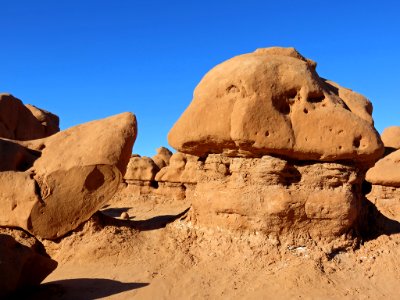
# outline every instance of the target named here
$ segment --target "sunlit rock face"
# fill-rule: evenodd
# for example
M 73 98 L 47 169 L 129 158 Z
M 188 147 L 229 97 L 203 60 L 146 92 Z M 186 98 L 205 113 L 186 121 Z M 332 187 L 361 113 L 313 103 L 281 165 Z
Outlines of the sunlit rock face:
M 194 91 L 193 100 L 168 134 L 168 140 L 170 145 L 181 152 L 203 157 L 210 153 L 222 153 L 229 156 L 258 157 L 265 155 L 282 155 L 291 159 L 304 160 L 337 161 L 343 160 L 364 161 L 374 161 L 382 155 L 383 145 L 374 127 L 371 115 L 373 106 L 365 97 L 319 77 L 315 69 L 316 64 L 300 55 L 294 48 L 276 48 L 259 49 L 252 53 L 237 56 L 218 65 L 206 74 Z
M 20 227 L 38 237 L 48 239 L 56 239 L 73 230 L 88 219 L 106 203 L 110 200 L 117 191 L 124 175 L 131 155 L 132 147 L 136 137 L 137 129 L 135 116 L 130 113 L 124 113 L 111 117 L 75 126 L 46 138 L 23 142 L 0 139 L 0 155 L 9 159 L 8 163 L 0 163 L 0 198 L 0 226 L 11 227 Z

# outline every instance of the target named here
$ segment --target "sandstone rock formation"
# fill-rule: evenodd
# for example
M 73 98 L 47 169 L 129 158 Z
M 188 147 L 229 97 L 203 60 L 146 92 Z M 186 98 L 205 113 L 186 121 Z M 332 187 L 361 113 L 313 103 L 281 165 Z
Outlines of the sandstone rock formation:
M 373 185 L 370 192 L 367 196 L 368 200 L 372 202 L 380 212 L 382 214 L 389 219 L 400 222 L 400 150 L 396 150 L 376 162 L 375 166 L 368 170 L 366 176 L 366 180 Z M 392 133 L 396 131 L 396 129 L 385 130 L 386 133 L 385 138 L 385 145 L 395 146 L 397 145 L 390 142 L 395 142 L 395 138 L 390 138 Z M 383 224 L 383 226 L 389 226 L 389 224 Z M 394 146 L 389 148 L 395 148 Z
M 157 154 L 154 156 L 152 158 L 154 162 L 158 167 L 160 169 L 170 164 L 169 163 L 169 162 L 172 155 L 172 152 L 168 149 L 164 147 L 161 147 L 157 149 Z
M 147 157 L 141 157 L 135 153 L 131 158 L 127 167 L 127 171 L 124 177 L 124 182 L 114 199 L 116 201 L 121 198 L 134 197 L 136 202 L 139 199 L 144 200 L 148 197 L 160 197 L 160 199 L 172 199 L 176 200 L 185 198 L 185 189 L 184 182 L 181 181 L 180 172 L 182 172 L 186 163 L 186 155 L 181 153 L 177 153 L 173 155 L 171 151 L 164 147 L 157 148 L 157 154 L 151 158 Z
M 22 102 L 18 99 L 9 94 L 0 94 L 0 137 L 17 140 L 31 140 L 49 136 L 59 131 L 59 118 L 55 115 L 31 105 L 24 106 Z
M 146 181 L 150 182 L 154 180 L 156 174 L 159 170 L 159 168 L 152 159 L 148 157 L 132 156 L 129 161 L 127 168 L 127 171 L 124 177 L 125 180 L 134 181 Z
M 238 56 L 220 64 L 207 73 L 196 88 L 192 102 L 168 134 L 169 144 L 181 152 L 203 157 L 210 153 L 222 153 L 229 156 L 258 157 L 265 155 L 281 155 L 291 159 L 328 161 L 351 160 L 362 162 L 374 161 L 383 154 L 383 146 L 377 133 L 373 126 L 371 117 L 372 107 L 369 101 L 363 96 L 320 78 L 315 70 L 315 63 L 304 58 L 292 48 L 272 48 L 258 50 L 253 53 Z
M 396 149 L 400 149 L 400 126 L 392 126 L 384 129 L 384 131 L 382 133 L 381 138 L 383 142 L 385 147 L 390 148 Z
M 231 230 L 245 230 L 267 234 L 291 235 L 296 236 L 309 236 L 315 239 L 336 236 L 348 232 L 357 217 L 360 206 L 360 174 L 358 169 L 352 166 L 335 163 L 318 163 L 306 164 L 299 162 L 290 161 L 270 156 L 264 156 L 260 158 L 232 158 L 216 154 L 208 155 L 198 175 L 198 182 L 192 198 L 192 208 L 191 217 L 192 221 L 201 226 L 223 228 Z
M 189 219 L 192 224 L 201 228 L 256 232 L 283 237 L 290 236 L 294 238 L 331 239 L 352 231 L 360 213 L 362 200 L 361 185 L 367 168 L 383 155 L 384 147 L 373 125 L 371 102 L 363 96 L 328 80 L 320 78 L 316 72 L 316 63 L 303 57 L 295 49 L 274 47 L 235 57 L 217 66 L 205 75 L 195 90 L 193 100 L 169 133 L 168 138 L 170 144 L 179 151 L 171 157 L 170 165 L 161 169 L 155 177 L 160 186 L 163 181 L 190 185 L 189 189 L 184 190 L 184 197 L 189 198 L 192 205 Z
M 40 152 L 35 161 L 31 156 L 25 155 L 31 160 L 20 162 L 17 156 L 10 165 L 2 168 L 8 170 L 33 163 L 31 168 L 24 172 L 5 171 L 0 173 L 0 226 L 13 226 L 22 228 L 39 237 L 49 239 L 55 239 L 74 229 L 89 218 L 115 194 L 124 174 L 131 155 L 131 151 L 136 135 L 136 117 L 130 113 L 126 113 L 100 120 L 91 122 L 73 127 L 44 139 L 7 146 L 18 148 L 25 144 L 27 153 Z
M 51 259 L 46 253 L 42 244 L 36 239 L 17 229 L 10 229 L 0 228 L 0 299 L 4 297 L 18 289 L 22 289 L 40 284 L 57 266 L 57 262 Z

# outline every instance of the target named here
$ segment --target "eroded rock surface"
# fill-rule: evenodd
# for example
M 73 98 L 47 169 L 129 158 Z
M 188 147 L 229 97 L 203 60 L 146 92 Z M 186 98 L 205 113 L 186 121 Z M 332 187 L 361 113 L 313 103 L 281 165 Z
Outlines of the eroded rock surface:
M 203 227 L 214 227 L 232 230 L 244 230 L 266 234 L 293 235 L 309 235 L 315 239 L 338 236 L 349 231 L 358 215 L 360 200 L 359 189 L 360 181 L 359 170 L 354 167 L 336 163 L 325 163 L 303 164 L 270 156 L 264 156 L 260 158 L 231 158 L 220 155 L 209 155 L 202 167 L 198 172 L 198 181 L 192 197 L 192 205 L 191 218 L 194 223 Z
M 392 126 L 384 129 L 384 131 L 382 133 L 381 138 L 383 142 L 385 147 L 390 148 L 396 149 L 400 149 L 400 126 Z
M 206 74 L 194 91 L 194 99 L 168 134 L 169 144 L 181 152 L 203 157 L 210 153 L 223 153 L 229 156 L 260 157 L 264 155 L 282 155 L 291 159 L 329 161 L 348 160 L 369 162 L 377 159 L 383 154 L 383 145 L 371 121 L 372 106 L 366 98 L 354 92 L 320 78 L 315 70 L 315 63 L 303 57 L 292 48 L 259 49 L 253 53 L 237 56 L 218 65 Z
M 134 115 L 130 113 L 126 113 L 100 120 L 91 122 L 73 127 L 44 139 L 23 143 L 28 151 L 39 151 L 39 156 L 26 163 L 34 163 L 26 172 L 16 172 L 10 171 L 0 172 L 1 181 L 0 204 L 0 225 L 20 227 L 41 238 L 54 239 L 62 236 L 75 228 L 88 219 L 114 195 L 126 171 L 126 167 L 131 155 L 131 151 L 136 135 L 136 120 Z M 22 164 L 15 158 L 9 169 Z

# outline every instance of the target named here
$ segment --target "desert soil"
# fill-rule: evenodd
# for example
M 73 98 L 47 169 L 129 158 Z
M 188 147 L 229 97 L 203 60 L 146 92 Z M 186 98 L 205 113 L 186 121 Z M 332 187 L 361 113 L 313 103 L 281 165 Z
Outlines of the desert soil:
M 255 234 L 240 234 L 233 235 L 223 231 L 194 228 L 185 220 L 185 211 L 190 205 L 186 203 L 159 203 L 155 200 L 150 199 L 136 204 L 120 202 L 108 206 L 73 233 L 57 242 L 44 241 L 48 253 L 60 264 L 39 288 L 15 296 L 27 299 L 399 299 L 400 270 L 398 259 L 400 252 L 400 234 L 382 235 L 372 240 L 364 241 L 355 250 L 339 251 L 329 255 L 320 247 L 281 245 L 265 241 L 265 237 Z M 122 212 L 128 212 L 131 220 L 122 220 L 118 218 Z

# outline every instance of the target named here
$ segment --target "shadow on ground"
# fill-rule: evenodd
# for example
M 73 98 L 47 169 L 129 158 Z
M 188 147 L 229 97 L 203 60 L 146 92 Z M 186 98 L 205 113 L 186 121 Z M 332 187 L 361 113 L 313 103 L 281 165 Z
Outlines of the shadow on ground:
M 117 219 L 112 217 L 108 214 L 105 214 L 104 211 L 98 212 L 93 216 L 99 224 L 104 225 L 102 226 L 108 225 L 120 227 L 120 226 L 124 226 L 128 227 L 133 228 L 140 231 L 155 230 L 163 228 L 168 224 L 180 218 L 184 217 L 187 213 L 189 211 L 190 207 L 180 213 L 176 215 L 165 215 L 157 216 L 150 218 L 146 220 L 137 221 Z
M 80 278 L 78 279 L 72 279 L 60 280 L 47 283 L 34 288 L 24 290 L 16 293 L 9 297 L 8 299 L 25 299 L 29 300 L 54 299 L 63 299 L 86 300 L 97 299 L 111 296 L 119 293 L 144 287 L 148 285 L 148 283 L 125 283 L 109 279 L 89 278 Z

